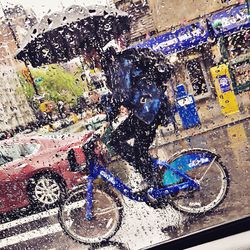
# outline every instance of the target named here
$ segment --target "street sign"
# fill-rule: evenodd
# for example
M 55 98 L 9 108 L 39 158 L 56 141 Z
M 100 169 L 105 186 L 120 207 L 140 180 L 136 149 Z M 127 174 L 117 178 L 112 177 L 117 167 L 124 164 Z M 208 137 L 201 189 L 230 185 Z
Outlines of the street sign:
M 250 28 L 248 4 L 243 4 L 241 5 L 236 5 L 228 9 L 217 12 L 215 12 L 212 16 L 207 19 L 212 28 L 213 28 L 214 34 L 216 37 L 237 31 L 238 31 L 243 28 Z
M 200 22 L 196 22 L 196 23 L 182 27 L 179 29 L 169 32 L 166 33 L 157 37 L 154 37 L 141 43 L 136 44 L 132 47 L 146 48 L 150 48 L 154 50 L 155 51 L 160 51 L 166 55 L 171 54 L 191 48 L 201 44 L 206 43 L 209 35 L 208 31 Z
M 38 84 L 42 82 L 43 82 L 43 78 L 41 77 L 36 78 L 34 79 L 35 83 L 39 83 Z

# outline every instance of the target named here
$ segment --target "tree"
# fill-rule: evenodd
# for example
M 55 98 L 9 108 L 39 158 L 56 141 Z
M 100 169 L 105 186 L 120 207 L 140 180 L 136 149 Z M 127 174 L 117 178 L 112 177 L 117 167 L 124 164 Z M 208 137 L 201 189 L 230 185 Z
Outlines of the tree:
M 76 103 L 77 97 L 83 94 L 84 89 L 86 89 L 86 84 L 82 81 L 80 76 L 81 74 L 81 70 L 77 70 L 74 74 L 67 71 L 62 67 L 58 65 L 49 65 L 49 66 L 32 69 L 31 70 L 32 75 L 35 80 L 39 78 L 40 82 L 36 84 L 38 85 L 38 90 L 40 95 L 45 94 L 45 99 L 50 100 L 56 102 L 60 100 L 64 101 L 66 103 L 72 104 Z M 24 80 L 24 79 L 21 75 L 21 82 L 25 93 L 28 99 L 32 99 L 34 93 L 34 89 L 32 92 L 32 88 L 31 84 Z

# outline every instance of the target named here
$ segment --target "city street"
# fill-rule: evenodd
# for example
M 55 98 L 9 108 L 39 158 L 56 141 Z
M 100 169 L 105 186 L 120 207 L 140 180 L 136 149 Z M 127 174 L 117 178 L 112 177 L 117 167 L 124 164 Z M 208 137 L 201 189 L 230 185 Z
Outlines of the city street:
M 250 156 L 249 152 L 250 128 L 250 24 L 249 20 L 250 4 L 245 0 L 198 1 L 112 0 L 45 0 L 41 1 L 21 0 L 0 0 L 0 250 L 65 250 L 120 249 L 131 250 L 148 249 L 166 242 L 178 247 L 177 239 L 196 243 L 189 238 L 209 230 L 215 232 L 217 227 L 243 220 L 250 215 Z
M 161 146 L 157 149 L 153 149 L 154 153 L 158 151 L 159 158 L 168 157 L 181 150 L 189 148 L 204 148 L 213 151 L 220 155 L 223 163 L 228 169 L 230 176 L 230 186 L 228 194 L 224 201 L 214 212 L 202 217 L 196 218 L 185 215 L 177 211 L 169 205 L 163 209 L 154 209 L 143 203 L 133 202 L 125 198 L 124 209 L 124 216 L 121 227 L 112 239 L 107 249 L 140 249 L 164 241 L 168 240 L 200 230 L 244 217 L 250 214 L 249 202 L 250 204 L 250 198 L 248 194 L 250 187 L 249 154 L 249 140 L 250 134 L 249 125 L 250 121 L 246 120 L 233 125 L 226 126 L 198 135 Z M 5 218 L 0 226 L 0 249 L 44 249 L 53 250 L 70 249 L 74 250 L 81 249 L 88 249 L 90 247 L 76 243 L 64 234 L 57 220 L 57 208 L 37 213 L 29 210 L 22 212 L 23 216 L 19 216 L 19 218 L 9 220 Z M 115 243 L 122 243 L 118 246 L 111 247 Z M 119 167 L 120 174 L 124 174 L 121 168 Z

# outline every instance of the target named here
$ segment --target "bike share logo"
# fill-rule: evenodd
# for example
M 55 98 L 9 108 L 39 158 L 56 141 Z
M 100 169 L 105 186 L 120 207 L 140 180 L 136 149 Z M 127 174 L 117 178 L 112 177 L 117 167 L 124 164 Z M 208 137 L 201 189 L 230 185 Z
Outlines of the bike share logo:
M 100 174 L 110 182 L 114 185 L 116 184 L 115 179 L 111 176 L 106 173 L 107 172 L 101 171 L 100 170 Z
M 204 164 L 210 162 L 209 158 L 199 158 L 201 159 L 196 159 L 192 161 L 188 164 L 188 167 L 193 168 L 191 167 L 196 167 L 196 166 Z

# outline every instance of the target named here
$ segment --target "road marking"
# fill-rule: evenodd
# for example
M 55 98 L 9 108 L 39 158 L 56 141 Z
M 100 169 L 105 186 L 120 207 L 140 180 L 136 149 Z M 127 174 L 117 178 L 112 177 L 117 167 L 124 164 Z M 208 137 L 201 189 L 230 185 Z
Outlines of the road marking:
M 58 208 L 54 208 L 37 214 L 32 215 L 19 219 L 5 223 L 0 225 L 0 231 L 14 227 L 20 225 L 27 223 L 44 218 L 52 216 L 57 214 L 58 212 Z
M 49 234 L 53 234 L 62 231 L 62 229 L 59 223 L 52 225 L 33 230 L 13 236 L 2 239 L 1 238 L 0 244 L 0 248 L 1 248 L 19 243 L 48 235 Z M 30 222 L 43 218 L 44 218 L 55 215 L 58 213 L 58 208 L 56 208 L 46 211 L 33 215 L 13 221 L 0 225 L 0 231 Z M 82 200 L 75 202 L 67 206 L 66 207 L 65 212 L 69 212 L 72 208 L 73 209 L 79 208 L 85 205 L 86 201 L 85 200 Z
M 14 236 L 9 237 L 7 238 L 1 239 L 0 244 L 0 248 L 6 247 L 12 245 L 26 241 L 45 236 L 49 234 L 53 234 L 56 233 L 63 231 L 59 223 L 41 228 L 27 232 Z
M 37 220 L 48 217 L 53 216 L 58 214 L 58 208 L 54 208 L 37 214 L 32 215 L 19 219 L 9 222 L 5 223 L 0 225 L 0 231 L 24 224 Z M 86 201 L 85 200 L 81 200 L 73 203 L 65 207 L 67 208 L 63 211 L 67 211 L 68 212 L 69 210 L 79 208 L 85 205 Z

